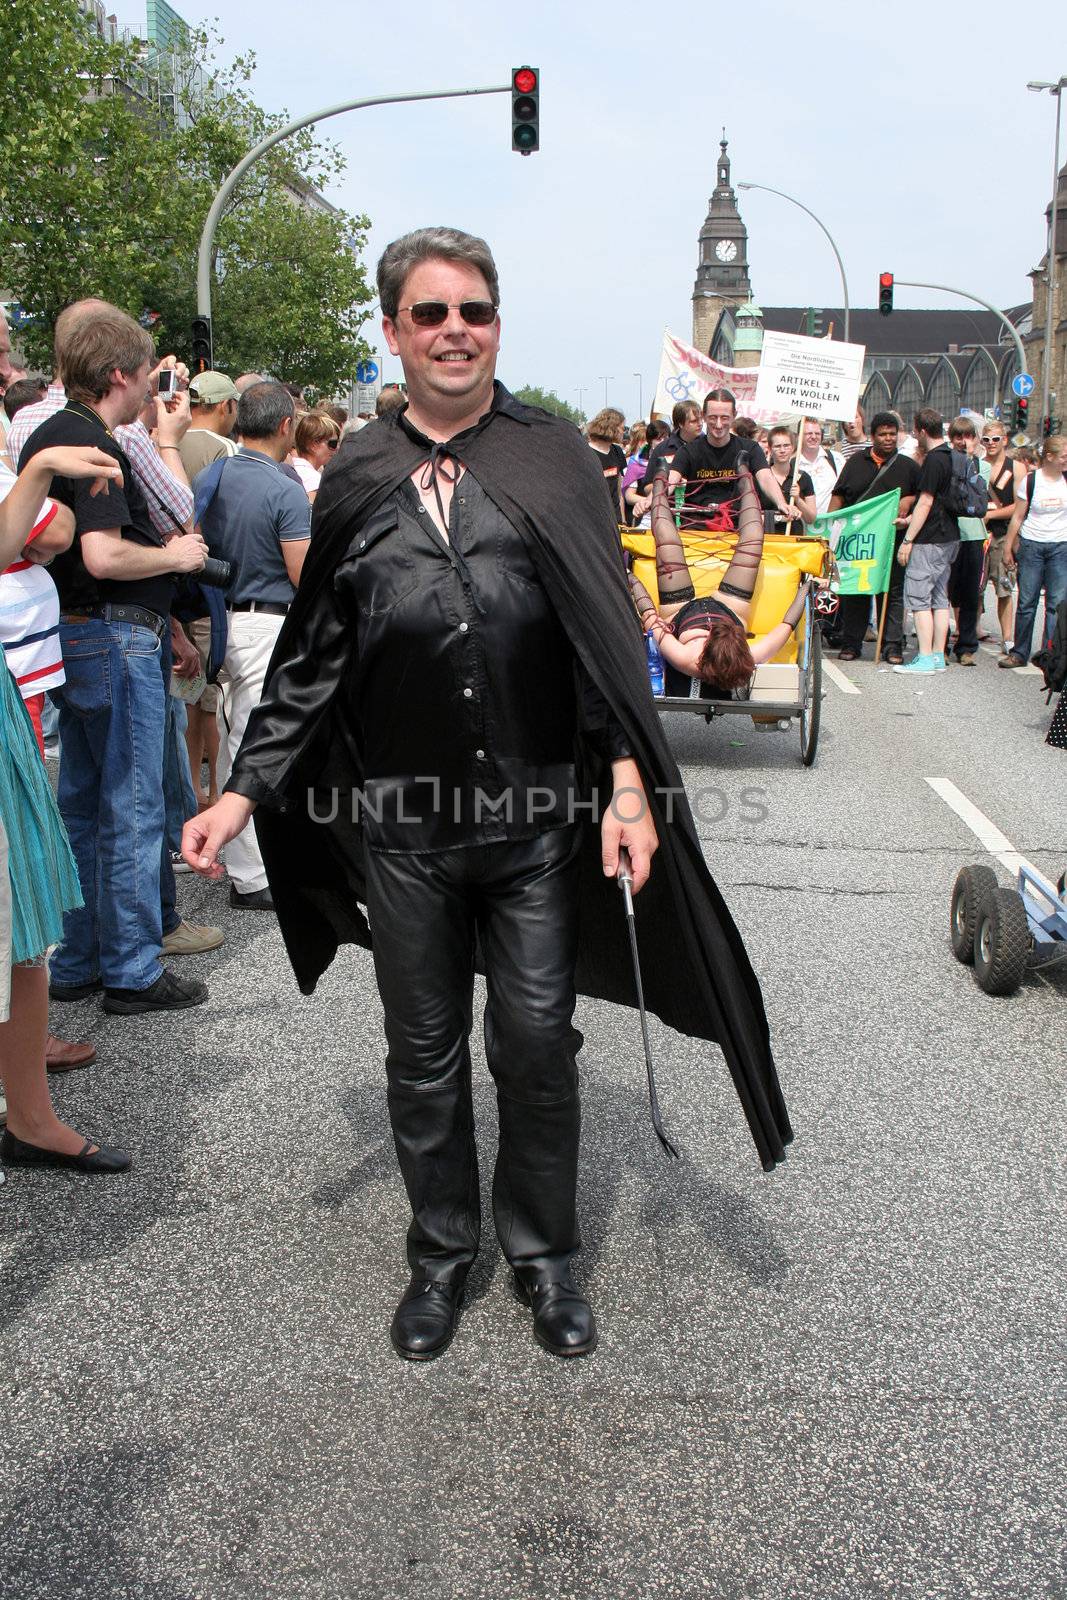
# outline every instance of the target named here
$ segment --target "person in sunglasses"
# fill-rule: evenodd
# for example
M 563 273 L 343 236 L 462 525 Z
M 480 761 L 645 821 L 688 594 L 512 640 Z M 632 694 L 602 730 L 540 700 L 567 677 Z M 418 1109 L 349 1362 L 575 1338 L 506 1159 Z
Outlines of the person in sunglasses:
M 294 449 L 289 459 L 299 477 L 310 503 L 314 504 L 321 480 L 322 472 L 338 447 L 341 432 L 334 419 L 320 410 L 303 413 L 297 420 L 294 435 Z
M 1014 600 L 1016 584 L 1016 570 L 1006 564 L 1005 551 L 1008 529 L 1014 508 L 1016 479 L 1024 475 L 1007 454 L 1006 426 L 998 420 L 989 420 L 983 424 L 981 444 L 989 474 L 989 505 L 985 519 L 987 539 L 985 582 L 993 585 L 1001 637 L 1001 655 L 1006 656 L 1010 651 L 1014 628 Z
M 307 567 L 274 654 L 270 676 L 219 804 L 188 824 L 182 849 L 195 871 L 218 877 L 218 850 L 239 835 L 253 813 L 282 932 L 301 990 L 310 993 L 342 941 L 371 946 L 384 1015 L 389 1116 L 412 1213 L 406 1241 L 411 1276 L 389 1330 L 397 1354 L 416 1361 L 438 1356 L 450 1343 L 481 1231 L 469 1046 L 476 962 L 486 973 L 485 1046 L 497 1093 L 499 1134 L 492 1203 L 498 1238 L 541 1347 L 560 1358 L 589 1354 L 598 1340 L 593 1313 L 572 1272 L 579 1241 L 576 1195 L 580 1126 L 575 991 L 633 1005 L 637 999 L 617 874 L 625 850 L 642 900 L 642 964 L 649 1007 L 674 1028 L 723 1043 L 765 1169 L 780 1161 L 791 1133 L 769 1046 L 762 996 L 740 938 L 709 876 L 651 694 L 615 522 L 596 457 L 571 424 L 516 401 L 495 378 L 500 339 L 498 274 L 486 242 L 450 228 L 424 228 L 391 243 L 377 267 L 385 340 L 404 368 L 407 406 L 347 441 L 321 483 Z

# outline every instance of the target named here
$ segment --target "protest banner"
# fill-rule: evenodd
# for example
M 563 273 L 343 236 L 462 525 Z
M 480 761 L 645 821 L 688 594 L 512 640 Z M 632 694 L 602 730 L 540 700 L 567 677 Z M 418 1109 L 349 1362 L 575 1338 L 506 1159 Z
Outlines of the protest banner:
M 829 420 L 852 421 L 858 405 L 866 346 L 768 331 L 764 334 L 753 404 L 762 411 L 780 416 L 801 414 Z
M 656 413 L 669 419 L 674 405 L 679 401 L 692 400 L 702 406 L 705 395 L 712 389 L 725 387 L 734 394 L 739 415 L 749 417 L 761 425 L 771 425 L 778 420 L 778 413 L 763 413 L 757 408 L 755 399 L 757 368 L 737 369 L 723 366 L 665 330 L 657 388 L 653 408 Z

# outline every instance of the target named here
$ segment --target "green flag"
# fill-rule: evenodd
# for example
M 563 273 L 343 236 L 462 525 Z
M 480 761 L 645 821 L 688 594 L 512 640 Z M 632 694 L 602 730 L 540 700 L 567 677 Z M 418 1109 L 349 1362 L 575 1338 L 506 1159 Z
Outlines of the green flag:
M 881 594 L 888 588 L 894 555 L 895 523 L 899 508 L 900 490 L 893 491 L 841 510 L 820 515 L 807 531 L 811 535 L 828 539 L 833 547 L 839 576 L 831 585 L 834 592 L 842 595 Z

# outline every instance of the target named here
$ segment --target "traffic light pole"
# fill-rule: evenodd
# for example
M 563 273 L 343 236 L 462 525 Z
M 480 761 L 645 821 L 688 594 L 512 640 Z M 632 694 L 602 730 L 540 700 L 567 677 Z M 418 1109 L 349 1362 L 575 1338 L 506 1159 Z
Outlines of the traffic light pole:
M 972 293 L 948 286 L 904 280 L 897 278 L 895 280 L 897 286 L 931 289 L 947 293 L 973 301 L 992 313 L 999 318 L 1013 339 L 1018 355 L 1020 373 L 1026 373 L 1026 362 L 1024 348 L 1018 332 L 1007 316 L 994 305 Z M 998 372 L 996 395 L 997 403 L 1000 401 L 999 376 Z
M 233 191 L 250 167 L 271 148 L 295 132 L 326 119 L 346 112 L 373 106 L 462 97 L 511 93 L 513 86 L 509 83 L 501 86 L 468 88 L 372 97 L 354 100 L 322 109 L 285 125 L 254 146 L 229 174 L 215 196 L 206 219 L 199 246 L 197 276 L 197 315 L 208 319 L 211 315 L 211 281 L 212 255 L 216 230 L 223 211 Z

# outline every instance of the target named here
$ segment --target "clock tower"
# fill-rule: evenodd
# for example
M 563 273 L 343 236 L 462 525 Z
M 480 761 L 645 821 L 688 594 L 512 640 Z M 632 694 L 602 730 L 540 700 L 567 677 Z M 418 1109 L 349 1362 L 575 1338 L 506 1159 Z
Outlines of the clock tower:
M 738 210 L 735 193 L 730 181 L 730 163 L 724 129 L 717 166 L 717 182 L 699 238 L 698 264 L 693 296 L 693 345 L 703 353 L 710 353 L 710 345 L 721 313 L 726 306 L 737 307 L 749 301 L 752 295 L 747 258 L 747 232 Z

